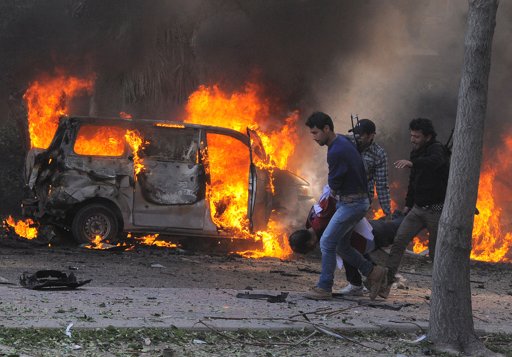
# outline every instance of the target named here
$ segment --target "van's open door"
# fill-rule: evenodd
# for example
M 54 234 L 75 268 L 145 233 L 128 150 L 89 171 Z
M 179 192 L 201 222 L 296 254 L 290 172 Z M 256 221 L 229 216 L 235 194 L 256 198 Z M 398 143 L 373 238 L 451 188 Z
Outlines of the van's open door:
M 264 229 L 266 226 L 271 213 L 272 205 L 271 179 L 270 172 L 266 169 L 262 169 L 268 162 L 268 158 L 265 152 L 261 139 L 255 131 L 247 128 L 247 133 L 250 140 L 250 166 L 249 189 L 248 212 L 248 216 L 250 224 L 250 228 L 252 232 Z

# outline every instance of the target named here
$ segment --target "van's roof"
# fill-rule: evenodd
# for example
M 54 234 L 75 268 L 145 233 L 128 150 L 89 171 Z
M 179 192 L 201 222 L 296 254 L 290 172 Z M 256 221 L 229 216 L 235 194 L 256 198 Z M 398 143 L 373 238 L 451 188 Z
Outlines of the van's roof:
M 130 126 L 130 123 L 135 124 L 144 124 L 155 125 L 160 124 L 168 125 L 168 127 L 182 128 L 194 128 L 203 129 L 209 132 L 229 135 L 237 138 L 249 145 L 249 138 L 245 133 L 237 131 L 233 129 L 222 127 L 188 123 L 177 121 L 150 119 L 139 119 L 137 118 L 127 119 L 115 117 L 104 117 L 82 116 L 64 116 L 59 120 L 67 120 L 71 122 L 94 124 L 113 125 L 125 125 Z

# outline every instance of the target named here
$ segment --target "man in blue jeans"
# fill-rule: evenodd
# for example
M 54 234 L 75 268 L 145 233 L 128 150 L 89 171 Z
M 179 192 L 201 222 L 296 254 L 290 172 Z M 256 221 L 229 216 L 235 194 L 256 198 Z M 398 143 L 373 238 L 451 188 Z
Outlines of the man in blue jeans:
M 351 246 L 350 239 L 353 228 L 366 214 L 369 208 L 368 187 L 364 165 L 361 157 L 355 146 L 349 139 L 334 132 L 334 126 L 332 120 L 327 114 L 320 112 L 315 112 L 307 119 L 306 123 L 314 140 L 321 146 L 327 146 L 328 182 L 332 195 L 336 200 L 336 210 L 320 239 L 320 247 L 322 255 L 321 274 L 318 283 L 305 296 L 310 299 L 321 300 L 327 300 L 332 298 L 332 289 L 336 264 L 336 252 L 338 252 L 343 260 L 355 267 L 366 277 L 370 286 L 370 297 L 373 301 L 377 296 L 387 274 L 387 269 L 380 266 L 375 266 L 358 251 Z

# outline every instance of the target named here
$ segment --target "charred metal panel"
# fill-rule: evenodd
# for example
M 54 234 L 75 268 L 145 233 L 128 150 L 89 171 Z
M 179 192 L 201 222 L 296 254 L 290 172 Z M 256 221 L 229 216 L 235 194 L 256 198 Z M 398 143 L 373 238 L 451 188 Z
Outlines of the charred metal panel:
M 157 204 L 149 202 L 143 197 L 140 186 L 140 179 L 135 185 L 133 212 L 134 225 L 139 227 L 141 226 L 158 228 L 162 229 L 173 228 L 202 229 L 204 228 L 205 213 L 207 204 L 203 198 L 192 204 L 176 205 L 167 205 Z
M 100 179 L 113 179 L 117 176 L 133 176 L 133 165 L 128 159 L 121 157 L 114 158 L 108 157 L 97 157 L 87 156 L 69 155 L 65 161 L 66 168 L 72 170 L 76 170 L 95 175 Z
M 198 201 L 200 192 L 199 176 L 202 172 L 202 165 L 194 165 L 181 163 L 161 162 L 146 163 L 144 171 L 139 176 L 143 196 L 149 202 L 162 205 L 191 204 Z

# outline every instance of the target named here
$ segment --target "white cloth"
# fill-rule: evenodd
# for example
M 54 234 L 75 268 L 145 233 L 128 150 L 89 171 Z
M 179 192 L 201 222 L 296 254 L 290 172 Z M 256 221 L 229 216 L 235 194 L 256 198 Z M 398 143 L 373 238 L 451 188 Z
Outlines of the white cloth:
M 323 187 L 322 194 L 317 202 L 317 203 L 314 204 L 313 208 L 316 214 L 318 215 L 323 210 L 319 203 L 328 198 L 330 194 L 330 188 L 327 184 Z

